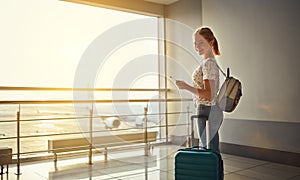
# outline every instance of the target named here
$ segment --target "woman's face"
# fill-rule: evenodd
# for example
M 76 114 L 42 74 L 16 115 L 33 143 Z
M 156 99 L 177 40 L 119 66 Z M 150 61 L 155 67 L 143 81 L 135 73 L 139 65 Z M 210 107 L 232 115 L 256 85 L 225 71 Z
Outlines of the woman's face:
M 207 41 L 202 35 L 196 34 L 194 39 L 194 43 L 195 49 L 198 53 L 199 55 L 204 56 L 210 55 L 212 54 L 212 50 L 211 46 Z

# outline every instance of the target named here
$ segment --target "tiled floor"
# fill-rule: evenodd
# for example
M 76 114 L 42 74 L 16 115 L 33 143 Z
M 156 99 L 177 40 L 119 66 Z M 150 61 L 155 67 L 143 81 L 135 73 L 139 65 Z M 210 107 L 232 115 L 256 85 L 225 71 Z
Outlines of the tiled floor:
M 109 160 L 105 162 L 102 155 L 95 155 L 93 158 L 93 165 L 86 164 L 87 160 L 87 157 L 74 158 L 70 159 L 58 159 L 58 167 L 55 171 L 54 165 L 52 161 L 43 161 L 27 163 L 21 163 L 21 170 L 22 175 L 18 176 L 14 174 L 17 170 L 15 165 L 11 165 L 10 172 L 1 176 L 1 180 L 13 180 L 17 179 L 24 180 L 42 180 L 46 179 L 57 180 L 72 180 L 76 179 L 85 180 L 102 180 L 106 179 L 111 180 L 160 180 L 170 180 L 174 179 L 174 171 L 173 160 L 174 154 L 178 148 L 177 146 L 158 146 L 154 148 L 151 156 L 143 156 L 143 150 L 135 150 L 109 153 Z M 224 161 L 225 175 L 225 180 L 252 180 L 256 179 L 267 180 L 300 180 L 300 168 L 296 167 L 279 164 L 225 154 L 222 155 Z

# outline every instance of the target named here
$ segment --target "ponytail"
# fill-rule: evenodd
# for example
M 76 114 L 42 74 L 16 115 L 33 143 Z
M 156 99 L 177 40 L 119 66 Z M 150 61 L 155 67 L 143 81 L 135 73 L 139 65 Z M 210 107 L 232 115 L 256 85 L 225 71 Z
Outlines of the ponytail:
M 219 50 L 217 39 L 214 37 L 213 47 L 213 51 L 215 55 L 221 55 L 220 51 Z

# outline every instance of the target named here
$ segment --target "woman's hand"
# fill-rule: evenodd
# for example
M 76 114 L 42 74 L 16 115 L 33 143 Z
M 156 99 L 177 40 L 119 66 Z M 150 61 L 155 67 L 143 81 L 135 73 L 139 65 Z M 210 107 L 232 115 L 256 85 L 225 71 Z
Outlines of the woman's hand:
M 176 80 L 176 82 L 175 82 L 177 87 L 180 89 L 186 89 L 190 86 L 184 81 L 180 80 Z
M 200 92 L 203 93 L 203 90 L 196 88 L 192 86 L 191 86 L 184 81 L 180 80 L 176 80 L 175 85 L 176 83 L 176 85 L 179 89 L 183 89 L 186 90 L 199 97 Z

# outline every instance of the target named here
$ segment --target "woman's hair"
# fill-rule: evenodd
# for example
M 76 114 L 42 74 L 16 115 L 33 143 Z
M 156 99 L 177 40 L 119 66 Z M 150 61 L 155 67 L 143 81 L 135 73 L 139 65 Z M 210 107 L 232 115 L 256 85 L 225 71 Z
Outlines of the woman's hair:
M 200 28 L 199 28 L 195 31 L 194 35 L 198 34 L 204 37 L 207 41 L 208 42 L 214 41 L 213 42 L 212 48 L 215 55 L 219 55 L 222 53 L 220 53 L 217 40 L 214 35 L 210 28 L 206 27 L 202 27 Z

